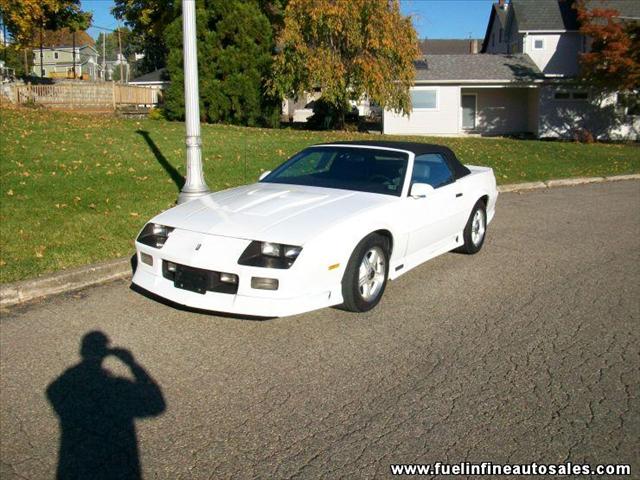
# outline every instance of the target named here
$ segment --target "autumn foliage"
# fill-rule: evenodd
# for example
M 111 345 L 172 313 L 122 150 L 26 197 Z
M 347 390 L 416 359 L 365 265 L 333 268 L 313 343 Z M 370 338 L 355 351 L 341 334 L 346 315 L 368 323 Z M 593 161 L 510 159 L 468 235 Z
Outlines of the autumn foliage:
M 0 0 L 0 9 L 4 22 L 15 41 L 22 46 L 28 47 L 41 29 L 54 30 L 64 27 L 69 27 L 73 30 L 83 29 L 88 27 L 91 20 L 91 14 L 81 10 L 79 0 Z
M 415 73 L 414 62 L 419 54 L 417 35 L 410 19 L 401 14 L 398 0 L 290 0 L 285 10 L 284 26 L 277 40 L 278 51 L 274 66 L 274 78 L 271 84 L 273 90 L 282 95 L 300 95 L 304 92 L 320 88 L 324 100 L 336 106 L 338 111 L 346 112 L 349 100 L 359 100 L 365 94 L 380 106 L 398 111 L 410 112 L 409 88 L 413 83 Z
M 619 12 L 603 4 L 603 8 L 587 8 L 584 1 L 580 1 L 575 4 L 580 25 L 580 32 L 588 38 L 591 46 L 590 51 L 581 55 L 582 78 L 594 86 L 606 90 L 637 90 L 640 86 L 640 27 L 637 21 L 629 22 L 621 20 Z

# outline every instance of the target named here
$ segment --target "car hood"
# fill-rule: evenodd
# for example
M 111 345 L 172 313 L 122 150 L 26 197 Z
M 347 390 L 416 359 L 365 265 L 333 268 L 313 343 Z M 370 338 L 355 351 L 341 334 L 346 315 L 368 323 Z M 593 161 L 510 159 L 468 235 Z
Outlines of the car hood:
M 316 187 L 266 183 L 258 183 L 210 194 L 183 204 L 164 212 L 153 219 L 154 222 L 181 229 L 208 234 L 252 240 L 258 240 L 301 245 L 311 238 L 340 222 L 347 221 L 357 214 L 369 209 L 398 200 L 395 196 Z

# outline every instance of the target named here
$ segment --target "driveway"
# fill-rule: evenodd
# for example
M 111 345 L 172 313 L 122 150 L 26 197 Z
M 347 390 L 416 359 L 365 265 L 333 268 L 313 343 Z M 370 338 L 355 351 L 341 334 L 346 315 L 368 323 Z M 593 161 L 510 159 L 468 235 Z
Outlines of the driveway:
M 1 329 L 1 478 L 50 478 L 55 474 L 60 446 L 58 414 L 64 429 L 61 472 L 127 464 L 133 473 L 140 466 L 145 478 L 172 479 L 211 478 L 355 478 L 390 477 L 390 463 L 462 462 L 627 463 L 632 465 L 632 478 L 640 478 L 640 182 L 629 181 L 502 195 L 482 253 L 475 256 L 445 254 L 391 283 L 379 308 L 360 316 L 331 308 L 295 317 L 258 322 L 190 313 L 166 307 L 129 290 L 127 282 L 114 283 L 2 313 Z M 110 352 L 103 349 L 107 338 L 117 350 L 103 362 L 115 375 L 128 376 L 130 381 L 107 376 L 90 362 Z M 79 364 L 82 338 L 85 361 Z

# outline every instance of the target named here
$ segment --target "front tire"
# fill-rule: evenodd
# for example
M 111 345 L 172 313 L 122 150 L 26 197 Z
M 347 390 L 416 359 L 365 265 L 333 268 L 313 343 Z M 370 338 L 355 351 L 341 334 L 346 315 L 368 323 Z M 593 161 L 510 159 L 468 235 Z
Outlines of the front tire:
M 371 310 L 379 303 L 385 290 L 388 276 L 389 260 L 389 241 L 384 237 L 377 234 L 371 234 L 363 239 L 355 248 L 349 260 L 342 282 L 343 303 L 342 307 L 346 310 L 356 312 L 363 312 Z
M 487 225 L 486 222 L 487 217 L 486 212 L 486 207 L 484 202 L 481 200 L 476 203 L 473 209 L 463 232 L 463 236 L 464 244 L 456 250 L 466 254 L 474 254 L 480 251 L 484 243 Z

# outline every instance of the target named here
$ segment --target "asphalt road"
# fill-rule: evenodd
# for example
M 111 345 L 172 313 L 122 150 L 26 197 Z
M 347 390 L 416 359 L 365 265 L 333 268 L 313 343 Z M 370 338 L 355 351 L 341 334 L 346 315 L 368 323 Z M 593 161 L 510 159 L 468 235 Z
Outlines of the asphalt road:
M 447 253 L 391 283 L 379 308 L 363 316 L 327 309 L 294 317 L 257 322 L 178 311 L 141 296 L 119 282 L 2 313 L 1 330 L 1 478 L 52 478 L 58 463 L 59 423 L 53 405 L 62 412 L 65 437 L 61 455 L 76 462 L 61 464 L 62 473 L 86 467 L 85 478 L 95 478 L 102 467 L 135 469 L 137 451 L 145 479 L 238 478 L 366 478 L 390 476 L 390 462 L 448 462 L 631 463 L 633 479 L 640 476 L 640 182 L 630 181 L 502 195 L 482 253 L 472 256 Z M 78 361 L 82 336 L 97 329 L 110 337 L 111 346 L 129 349 L 135 359 L 134 373 L 143 385 L 130 391 L 124 382 L 108 382 L 85 364 L 64 377 L 65 391 L 46 395 L 47 387 Z M 104 362 L 117 375 L 134 375 L 113 355 Z M 90 425 L 83 424 L 78 411 L 91 415 Z M 99 384 L 87 398 L 79 393 L 90 389 Z

